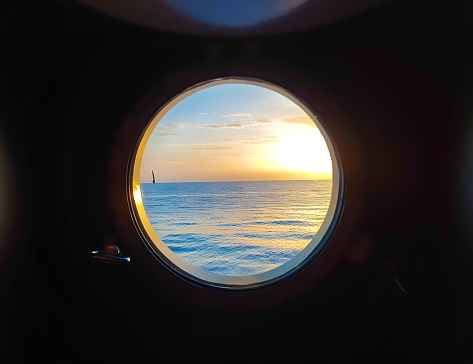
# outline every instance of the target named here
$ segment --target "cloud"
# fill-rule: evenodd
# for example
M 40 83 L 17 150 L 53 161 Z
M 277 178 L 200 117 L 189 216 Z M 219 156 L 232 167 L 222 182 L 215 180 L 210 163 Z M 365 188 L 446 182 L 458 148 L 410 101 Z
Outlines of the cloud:
M 267 119 L 259 119 L 254 122 L 250 124 L 245 124 L 237 123 L 218 125 L 212 124 L 214 125 L 200 125 L 200 127 L 218 129 L 228 128 L 231 129 L 239 129 L 244 128 L 261 126 L 266 125 L 270 125 L 275 123 L 275 121 Z M 250 115 L 252 114 L 248 114 L 246 115 Z
M 242 143 L 247 144 L 260 144 L 267 143 L 278 142 L 279 140 L 277 137 L 273 136 L 267 136 L 269 137 L 257 138 L 251 138 L 247 140 L 242 142 Z
M 301 124 L 306 125 L 311 127 L 315 127 L 316 126 L 313 120 L 310 118 L 306 116 L 307 117 L 297 117 L 289 118 L 281 120 L 283 123 L 294 124 Z
M 230 116 L 237 117 L 248 117 L 254 115 L 250 113 L 231 113 Z
M 157 124 L 159 125 L 155 128 L 155 130 L 160 131 L 165 131 L 176 130 L 180 129 L 183 125 L 181 123 L 173 122 L 171 123 L 169 123 L 162 125 Z
M 193 151 L 214 151 L 223 150 L 234 149 L 233 147 L 217 146 L 213 147 L 197 147 L 181 149 L 181 150 L 186 151 L 192 150 Z
M 244 123 L 246 124 L 237 123 L 218 125 L 215 124 L 211 125 L 201 125 L 199 126 L 205 128 L 220 129 L 225 129 L 223 128 L 232 129 L 238 129 L 252 127 L 258 127 L 284 123 L 287 124 L 300 124 L 305 125 L 311 127 L 316 127 L 315 123 L 311 118 L 307 117 L 292 117 L 294 118 L 278 119 L 273 120 L 267 119 L 259 119 L 251 123 Z M 236 114 L 239 115 L 252 115 L 250 114 Z M 228 115 L 224 117 L 229 117 Z
M 258 119 L 254 125 L 260 125 L 269 124 L 273 124 L 274 122 L 273 120 L 265 119 Z
M 233 113 L 229 114 L 225 114 L 219 116 L 221 117 L 228 118 L 234 118 L 249 117 L 254 115 L 255 114 L 247 113 Z
M 208 128 L 218 129 L 222 128 L 226 128 L 239 129 L 245 127 L 245 125 L 241 124 L 225 124 L 223 125 L 201 125 L 201 127 Z
M 252 153 L 242 152 L 236 152 L 235 153 L 231 153 L 217 154 L 213 156 L 215 157 L 234 157 L 250 155 Z
M 177 136 L 180 135 L 176 133 L 172 133 L 162 132 L 158 131 L 155 135 L 160 136 Z

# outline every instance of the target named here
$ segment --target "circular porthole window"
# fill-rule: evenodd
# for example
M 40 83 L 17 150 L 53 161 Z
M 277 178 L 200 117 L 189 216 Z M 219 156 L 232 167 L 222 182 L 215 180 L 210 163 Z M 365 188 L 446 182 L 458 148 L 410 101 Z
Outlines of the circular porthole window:
M 241 78 L 226 78 L 208 81 L 185 90 L 161 108 L 143 131 L 131 161 L 129 190 L 132 212 L 139 231 L 144 241 L 160 261 L 183 277 L 208 285 L 229 288 L 248 288 L 274 282 L 296 271 L 319 252 L 332 232 L 339 211 L 341 190 L 340 168 L 331 142 L 317 117 L 300 101 L 284 89 L 260 80 Z

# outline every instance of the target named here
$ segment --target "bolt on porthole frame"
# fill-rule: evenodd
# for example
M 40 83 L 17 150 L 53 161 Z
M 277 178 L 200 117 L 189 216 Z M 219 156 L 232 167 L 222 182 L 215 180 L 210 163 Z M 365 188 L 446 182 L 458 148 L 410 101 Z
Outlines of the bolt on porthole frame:
M 161 107 L 143 130 L 130 156 L 127 187 L 129 206 L 133 221 L 140 236 L 147 247 L 157 259 L 175 274 L 197 285 L 237 290 L 259 287 L 277 282 L 291 275 L 300 269 L 317 255 L 327 243 L 334 230 L 341 213 L 343 185 L 342 180 L 341 166 L 335 146 L 317 116 L 299 99 L 281 87 L 259 79 L 243 77 L 227 77 L 205 81 L 190 87 L 174 97 Z M 140 174 L 142 157 L 149 139 L 155 128 L 164 115 L 176 105 L 189 96 L 206 88 L 225 84 L 244 84 L 262 87 L 283 95 L 302 109 L 315 124 L 324 138 L 332 160 L 332 195 L 326 216 L 318 231 L 306 247 L 288 261 L 272 269 L 257 274 L 237 276 L 220 274 L 202 269 L 188 262 L 170 249 L 160 238 L 150 223 L 144 208 L 140 185 Z

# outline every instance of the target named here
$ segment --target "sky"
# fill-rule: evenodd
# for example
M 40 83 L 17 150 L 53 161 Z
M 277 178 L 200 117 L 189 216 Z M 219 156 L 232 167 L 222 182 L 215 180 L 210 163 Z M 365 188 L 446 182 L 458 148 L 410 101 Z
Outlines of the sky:
M 287 98 L 274 91 L 259 86 L 244 84 L 224 84 L 210 87 L 196 92 L 178 103 L 164 115 L 155 128 L 147 144 L 142 158 L 140 174 L 141 183 L 152 182 L 152 170 L 158 182 L 244 181 L 273 180 L 308 180 L 332 178 L 332 163 L 325 140 L 312 120 L 301 108 Z

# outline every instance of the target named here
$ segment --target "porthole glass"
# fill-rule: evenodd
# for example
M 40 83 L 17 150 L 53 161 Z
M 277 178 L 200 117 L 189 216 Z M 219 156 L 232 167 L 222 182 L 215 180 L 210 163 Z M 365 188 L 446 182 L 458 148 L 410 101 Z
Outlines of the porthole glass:
M 339 165 L 331 142 L 317 117 L 301 102 L 288 92 L 274 85 L 255 79 L 228 78 L 209 81 L 195 86 L 177 96 L 159 110 L 144 131 L 133 156 L 131 173 L 130 196 L 132 211 L 139 230 L 145 242 L 160 261 L 179 274 L 189 279 L 211 285 L 230 288 L 250 287 L 275 281 L 295 271 L 316 254 L 325 243 L 332 230 L 337 216 L 341 190 Z

